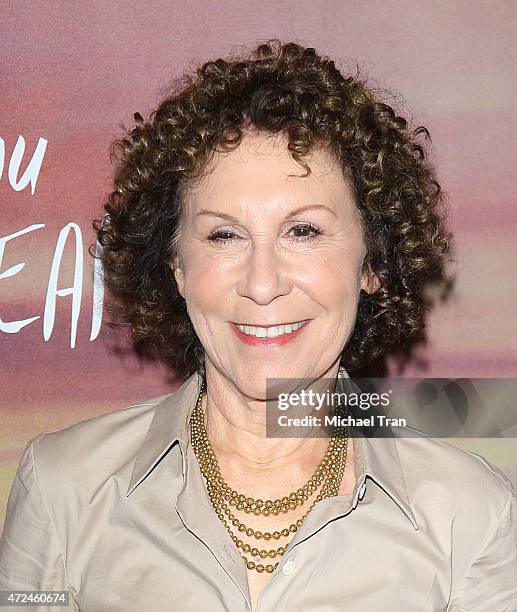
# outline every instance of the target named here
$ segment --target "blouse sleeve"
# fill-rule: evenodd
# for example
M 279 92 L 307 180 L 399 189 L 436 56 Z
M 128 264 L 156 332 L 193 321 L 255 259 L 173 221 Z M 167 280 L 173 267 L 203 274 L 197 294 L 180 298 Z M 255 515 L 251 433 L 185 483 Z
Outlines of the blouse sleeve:
M 505 504 L 496 523 L 491 527 L 485 540 L 482 544 L 478 553 L 463 576 L 458 589 L 451 602 L 450 612 L 485 612 L 489 610 L 493 612 L 517 612 L 517 496 L 510 483 Z
M 43 437 L 44 433 L 30 440 L 24 449 L 8 499 L 5 522 L 0 541 L 0 590 L 53 590 L 68 591 L 64 561 L 59 541 L 50 516 L 48 512 L 38 483 L 37 472 L 34 457 L 34 444 Z M 53 611 L 60 609 L 77 610 L 71 592 L 69 598 L 71 607 L 60 608 L 45 606 L 23 606 L 23 610 Z

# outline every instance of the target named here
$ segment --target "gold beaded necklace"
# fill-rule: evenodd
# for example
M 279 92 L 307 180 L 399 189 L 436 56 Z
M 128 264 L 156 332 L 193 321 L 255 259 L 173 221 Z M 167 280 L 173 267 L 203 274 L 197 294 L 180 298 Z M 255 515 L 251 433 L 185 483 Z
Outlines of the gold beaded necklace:
M 348 442 L 348 426 L 335 428 L 336 435 L 331 438 L 326 453 L 308 482 L 300 488 L 286 496 L 273 500 L 256 499 L 239 493 L 228 486 L 221 475 L 219 466 L 206 432 L 202 399 L 206 386 L 203 380 L 196 406 L 190 420 L 190 432 L 191 442 L 207 487 L 208 494 L 215 512 L 225 527 L 236 546 L 244 552 L 263 560 L 283 555 L 289 542 L 274 549 L 260 549 L 242 541 L 232 529 L 232 525 L 240 533 L 258 540 L 278 540 L 296 532 L 308 514 L 319 500 L 337 495 L 346 466 Z M 304 515 L 296 521 L 280 531 L 266 532 L 255 530 L 247 526 L 234 515 L 230 506 L 249 514 L 266 516 L 289 512 L 304 504 L 321 486 L 320 491 Z M 242 555 L 248 570 L 271 573 L 278 567 L 278 561 L 274 564 L 257 563 Z

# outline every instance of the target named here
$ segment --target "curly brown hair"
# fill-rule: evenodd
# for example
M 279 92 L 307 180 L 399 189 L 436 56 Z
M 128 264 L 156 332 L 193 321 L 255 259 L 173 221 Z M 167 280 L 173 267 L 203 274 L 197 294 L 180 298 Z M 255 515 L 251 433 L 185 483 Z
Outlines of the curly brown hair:
M 353 374 L 386 356 L 425 338 L 425 316 L 435 300 L 424 292 L 429 284 L 451 287 L 445 269 L 452 236 L 444 231 L 445 199 L 429 160 L 429 131 L 424 127 L 411 128 L 358 74 L 343 76 L 332 60 L 298 44 L 271 39 L 247 54 L 209 61 L 177 80 L 147 120 L 134 112 L 135 125 L 112 145 L 111 158 L 117 162 L 113 189 L 104 206 L 106 214 L 93 222 L 100 248 L 104 281 L 112 297 L 107 309 L 114 315 L 108 325 L 129 327 L 136 352 L 153 356 L 171 366 L 179 376 L 188 376 L 196 370 L 204 376 L 204 351 L 191 323 L 184 298 L 180 295 L 170 265 L 177 253 L 182 204 L 187 188 L 202 176 L 216 150 L 230 151 L 238 146 L 247 128 L 287 135 L 290 155 L 310 174 L 310 167 L 302 160 L 316 146 L 326 146 L 335 155 L 354 187 L 367 248 L 365 263 L 380 281 L 380 288 L 372 294 L 361 291 L 355 327 L 341 355 L 341 365 Z

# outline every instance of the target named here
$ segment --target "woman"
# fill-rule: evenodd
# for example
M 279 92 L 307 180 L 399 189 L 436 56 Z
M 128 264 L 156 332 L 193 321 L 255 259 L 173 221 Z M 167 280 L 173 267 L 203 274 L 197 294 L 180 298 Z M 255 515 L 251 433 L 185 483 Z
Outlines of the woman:
M 516 496 L 507 477 L 482 458 L 426 436 L 369 438 L 362 435 L 275 438 L 266 436 L 266 399 L 272 399 L 267 378 L 303 381 L 291 388 L 335 389 L 357 371 L 423 334 L 427 283 L 444 276 L 449 239 L 442 229 L 441 194 L 420 139 L 426 128 L 412 129 L 356 77 L 343 77 L 332 61 L 309 48 L 273 41 L 260 45 L 249 57 L 208 62 L 167 97 L 146 121 L 136 112 L 136 126 L 116 146 L 120 162 L 104 220 L 96 223 L 107 284 L 117 305 L 117 323 L 130 325 L 137 350 L 152 352 L 186 378 L 175 393 L 38 436 L 27 444 L 10 497 L 0 554 L 1 589 L 69 589 L 75 609 L 85 612 L 178 610 L 279 611 L 517 610 Z

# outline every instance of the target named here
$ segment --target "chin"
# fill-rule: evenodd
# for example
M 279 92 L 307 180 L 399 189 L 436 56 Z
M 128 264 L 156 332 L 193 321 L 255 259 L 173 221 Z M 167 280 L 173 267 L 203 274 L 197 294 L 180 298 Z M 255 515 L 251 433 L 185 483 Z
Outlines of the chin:
M 279 393 L 287 393 L 295 390 L 298 386 L 299 377 L 305 375 L 306 368 L 299 368 L 273 364 L 256 366 L 251 364 L 243 369 L 239 368 L 239 374 L 233 378 L 241 392 L 252 398 L 259 400 L 273 399 L 277 397 Z

